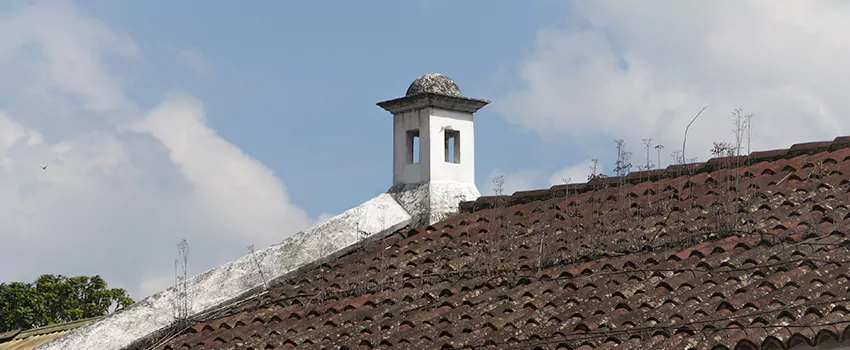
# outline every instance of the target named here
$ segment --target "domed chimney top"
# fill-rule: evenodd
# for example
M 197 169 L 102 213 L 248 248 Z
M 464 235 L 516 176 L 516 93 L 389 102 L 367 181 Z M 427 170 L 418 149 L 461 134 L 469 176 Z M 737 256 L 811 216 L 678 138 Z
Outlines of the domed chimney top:
M 452 79 L 444 75 L 436 73 L 429 73 L 416 78 L 409 86 L 405 96 L 398 98 L 377 103 L 377 105 L 395 115 L 409 111 L 429 107 L 434 107 L 442 109 L 468 113 L 473 113 L 491 102 L 490 101 L 462 96 L 461 91 Z
M 453 80 L 448 77 L 438 73 L 428 73 L 414 80 L 409 87 L 406 93 L 406 96 L 410 96 L 422 93 L 432 93 L 449 96 L 462 97 L 460 90 Z

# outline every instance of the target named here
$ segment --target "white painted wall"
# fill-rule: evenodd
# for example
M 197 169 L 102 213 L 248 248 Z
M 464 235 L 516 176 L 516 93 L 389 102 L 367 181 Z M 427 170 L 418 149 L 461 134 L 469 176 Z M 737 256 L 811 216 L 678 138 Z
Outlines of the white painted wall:
M 394 154 L 393 165 L 394 169 L 393 184 L 409 184 L 420 183 L 428 181 L 427 175 L 428 173 L 428 152 L 424 152 L 425 147 L 430 147 L 430 134 L 427 132 L 428 128 L 429 117 L 427 111 L 423 109 L 419 109 L 398 114 L 393 116 L 394 124 Z M 407 132 L 410 130 L 420 130 L 420 162 L 417 164 L 410 164 L 408 160 L 408 145 Z
M 430 122 L 430 133 L 432 142 L 430 144 L 430 181 L 449 182 L 456 182 L 470 184 L 475 184 L 474 151 L 474 131 L 473 114 L 434 108 L 429 108 Z M 445 162 L 445 128 L 460 132 L 460 164 Z
M 433 181 L 441 181 L 474 184 L 475 179 L 474 164 L 474 131 L 473 114 L 429 107 L 398 114 L 394 116 L 394 168 L 393 185 L 415 184 Z M 460 132 L 460 164 L 445 162 L 445 128 Z M 408 130 L 419 130 L 420 138 L 420 155 L 418 164 L 410 164 L 408 160 Z

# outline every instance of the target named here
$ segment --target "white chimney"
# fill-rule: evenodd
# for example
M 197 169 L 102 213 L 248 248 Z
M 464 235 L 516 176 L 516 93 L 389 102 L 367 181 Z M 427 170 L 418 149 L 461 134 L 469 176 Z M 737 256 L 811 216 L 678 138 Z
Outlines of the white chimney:
M 475 184 L 474 113 L 491 101 L 464 97 L 455 83 L 449 78 L 441 74 L 431 73 L 417 78 L 409 87 L 404 97 L 378 103 L 379 106 L 393 114 L 394 136 L 393 186 L 389 192 L 396 195 L 399 203 L 407 203 L 416 208 L 408 208 L 408 212 L 423 212 L 422 221 L 434 222 L 449 213 L 457 211 L 457 204 L 462 200 L 472 200 L 480 196 Z M 414 188 L 422 188 L 428 192 L 415 191 Z M 414 198 L 409 198 L 415 192 L 420 192 Z

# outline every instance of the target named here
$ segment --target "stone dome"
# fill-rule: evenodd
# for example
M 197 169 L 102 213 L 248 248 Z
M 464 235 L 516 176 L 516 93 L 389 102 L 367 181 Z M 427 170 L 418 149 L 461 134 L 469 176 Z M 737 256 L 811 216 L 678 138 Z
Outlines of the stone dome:
M 461 93 L 457 85 L 450 78 L 438 73 L 428 73 L 414 80 L 409 87 L 406 93 L 406 96 L 415 95 L 421 93 L 433 93 L 450 96 L 461 97 Z

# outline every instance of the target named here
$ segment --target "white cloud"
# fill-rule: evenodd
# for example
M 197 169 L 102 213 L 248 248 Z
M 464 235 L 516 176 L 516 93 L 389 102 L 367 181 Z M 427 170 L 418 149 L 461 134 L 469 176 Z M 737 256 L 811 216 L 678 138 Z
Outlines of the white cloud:
M 316 217 L 315 222 L 316 223 L 320 223 L 325 221 L 338 214 L 334 214 L 323 212 Z
M 139 59 L 139 49 L 132 40 L 118 34 L 96 21 L 91 20 L 80 14 L 67 2 L 53 2 L 24 8 L 17 12 L 0 14 L 0 33 L 4 33 L 0 46 L 0 60 L 17 63 L 5 67 L 4 71 L 13 70 L 27 75 L 25 90 L 41 98 L 56 97 L 56 93 L 83 100 L 83 106 L 93 112 L 102 114 L 129 109 L 130 103 L 123 94 L 121 87 L 105 68 L 104 58 L 118 57 L 131 61 Z M 36 44 L 38 52 L 31 55 L 31 44 Z
M 549 177 L 548 182 L 550 186 L 559 185 L 566 183 L 585 183 L 590 175 L 593 171 L 593 162 L 590 160 L 586 160 L 582 162 L 571 166 L 569 166 L 555 172 Z M 596 174 L 604 173 L 604 170 L 601 164 L 596 164 Z
M 142 111 L 126 93 L 118 76 L 132 75 L 131 64 L 143 58 L 133 41 L 76 10 L 66 3 L 43 3 L 0 15 L 0 74 L 15 78 L 0 80 L 0 99 L 11 102 L 0 109 L 0 212 L 0 275 L 3 281 L 28 281 L 43 273 L 78 275 L 100 274 L 112 285 L 127 288 L 137 299 L 173 282 L 173 261 L 176 256 L 176 242 L 185 237 L 191 245 L 189 272 L 197 273 L 248 253 L 245 246 L 253 243 L 259 248 L 279 241 L 312 223 L 303 210 L 290 203 L 285 186 L 271 171 L 216 134 L 205 122 L 202 102 L 187 95 L 170 95 L 151 111 Z
M 606 139 L 625 138 L 636 154 L 642 137 L 653 137 L 667 147 L 665 153 L 681 148 L 683 132 L 688 121 L 707 103 L 710 107 L 695 123 L 688 136 L 688 157 L 707 158 L 712 141 L 729 141 L 733 138 L 731 116 L 734 107 L 754 113 L 753 149 L 785 148 L 796 142 L 827 140 L 846 133 L 850 124 L 850 101 L 843 96 L 850 86 L 850 71 L 843 60 L 850 54 L 850 21 L 850 3 L 837 1 L 793 2 L 778 6 L 772 1 L 733 1 L 651 1 L 631 2 L 611 1 L 575 2 L 568 23 L 587 23 L 540 30 L 533 49 L 520 64 L 519 74 L 523 83 L 494 104 L 500 113 L 513 122 L 546 136 L 566 136 L 579 146 L 591 139 L 607 143 Z
M 173 275 L 169 276 L 165 274 L 159 273 L 154 273 L 149 276 L 143 277 L 143 278 L 138 288 L 138 295 L 151 295 L 163 290 L 175 284 L 175 276 Z
M 277 240 L 281 228 L 292 227 L 305 228 L 310 222 L 305 212 L 287 201 L 288 195 L 282 182 L 260 163 L 241 152 L 237 147 L 218 136 L 215 131 L 206 125 L 201 104 L 197 99 L 181 96 L 171 96 L 153 110 L 139 126 L 140 130 L 148 131 L 169 149 L 170 158 L 180 172 L 191 184 L 197 193 L 199 204 L 205 208 L 203 215 L 214 214 L 206 220 L 222 220 L 221 225 L 226 225 L 226 232 L 234 233 L 239 232 L 240 239 L 267 245 Z
M 493 181 L 497 176 L 503 176 L 503 182 L 501 190 L 501 194 L 506 195 L 510 195 L 518 191 L 522 191 L 538 189 L 541 185 L 542 179 L 545 179 L 545 175 L 542 171 L 536 170 L 524 170 L 512 172 L 506 172 L 499 169 L 494 169 L 487 177 L 487 181 L 483 186 L 479 186 L 479 191 L 484 195 L 495 195 L 497 186 Z
M 178 52 L 178 57 L 180 61 L 198 75 L 205 76 L 209 74 L 212 65 L 211 60 L 207 57 L 196 47 L 185 47 Z
M 496 192 L 496 186 L 493 180 L 499 176 L 503 176 L 502 194 L 506 195 L 510 195 L 518 191 L 523 191 L 545 189 L 555 185 L 559 185 L 564 184 L 564 179 L 570 179 L 570 183 L 585 183 L 591 171 L 592 160 L 587 160 L 577 164 L 569 166 L 549 174 L 545 171 L 540 169 L 509 171 L 504 171 L 497 168 L 490 172 L 487 177 L 487 182 L 479 186 L 479 191 L 484 195 L 494 195 Z M 598 163 L 597 168 L 597 172 L 602 173 L 604 169 L 602 165 Z

